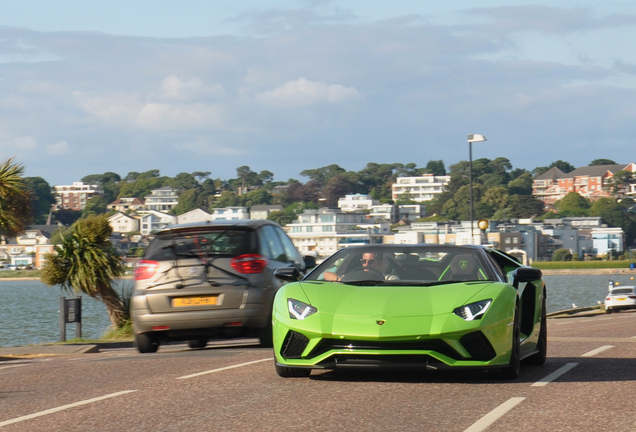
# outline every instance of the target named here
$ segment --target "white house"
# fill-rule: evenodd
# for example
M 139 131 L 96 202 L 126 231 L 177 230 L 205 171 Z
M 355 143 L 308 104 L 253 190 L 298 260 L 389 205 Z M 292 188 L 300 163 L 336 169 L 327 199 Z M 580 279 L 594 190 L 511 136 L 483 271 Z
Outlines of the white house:
M 284 210 L 282 205 L 255 205 L 250 208 L 250 219 L 267 219 L 272 212 Z
M 212 215 L 212 220 L 233 220 L 250 219 L 250 215 L 248 211 L 247 207 L 239 206 L 232 206 L 224 208 L 214 208 Z
M 211 214 L 201 209 L 198 208 L 177 216 L 177 223 L 180 224 L 200 222 L 209 221 L 213 220 Z
M 139 215 L 140 223 L 140 230 L 139 230 L 142 235 L 148 235 L 155 232 L 160 229 L 164 228 L 167 226 L 175 224 L 177 220 L 177 216 L 172 215 L 165 213 L 157 211 L 145 211 Z
M 289 236 L 302 254 L 318 256 L 329 256 L 344 247 L 359 245 L 382 243 L 384 235 L 390 234 L 390 223 L 386 221 L 375 221 L 366 214 L 341 212 L 340 209 L 322 208 L 317 210 L 313 209 L 304 211 L 294 223 L 288 224 L 285 228 Z
M 132 217 L 121 212 L 117 212 L 108 218 L 109 223 L 115 233 L 121 233 L 140 232 L 140 221 L 138 218 Z
M 370 209 L 371 207 L 379 204 L 379 201 L 372 199 L 370 195 L 366 194 L 358 194 L 350 194 L 346 195 L 338 200 L 338 207 L 344 212 L 350 212 Z
M 144 209 L 147 210 L 162 212 L 170 212 L 178 203 L 178 195 L 177 190 L 169 186 L 165 186 L 151 191 L 151 195 L 145 197 L 145 202 Z
M 414 177 L 398 177 L 396 183 L 392 184 L 392 200 L 406 199 L 410 199 L 416 202 L 420 202 L 429 201 L 433 199 L 444 191 L 444 187 L 450 182 L 450 176 L 436 176 L 432 174 L 423 174 L 425 175 Z

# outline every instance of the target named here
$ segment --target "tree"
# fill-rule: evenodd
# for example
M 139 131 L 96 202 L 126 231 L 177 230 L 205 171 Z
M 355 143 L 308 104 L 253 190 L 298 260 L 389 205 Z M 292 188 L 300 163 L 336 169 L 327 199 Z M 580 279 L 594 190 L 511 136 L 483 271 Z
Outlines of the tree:
M 429 160 L 425 168 L 425 172 L 432 174 L 436 176 L 444 176 L 446 175 L 446 171 L 445 166 L 443 160 Z
M 560 217 L 571 216 L 577 217 L 580 216 L 587 216 L 590 205 L 590 201 L 586 198 L 575 192 L 570 192 L 562 199 L 557 201 L 555 205 L 558 211 Z
M 0 164 L 0 234 L 6 236 L 14 236 L 23 232 L 26 224 L 30 221 L 31 214 L 30 203 L 30 197 L 25 183 L 22 178 L 24 167 L 20 164 L 14 163 L 14 158 L 8 158 Z
M 55 252 L 46 255 L 41 278 L 42 282 L 50 286 L 59 285 L 68 292 L 84 293 L 105 303 L 111 323 L 118 328 L 122 326 L 126 320 L 127 312 L 121 299 L 113 287 L 114 280 L 124 274 L 124 266 L 122 261 L 116 253 L 109 239 L 113 231 L 105 215 L 88 217 L 75 222 L 67 235 L 63 237 L 59 246 L 55 246 Z
M 555 250 L 552 256 L 552 261 L 572 261 L 572 254 L 569 249 L 566 249 L 563 248 Z
M 56 201 L 49 183 L 40 177 L 25 177 L 24 181 L 30 196 L 31 216 L 35 224 L 45 224 L 52 207 Z
M 610 165 L 616 165 L 616 162 L 612 160 L 608 159 L 596 159 L 592 161 L 591 161 L 589 165 L 587 166 L 591 166 Z
M 186 173 L 179 173 L 178 175 L 168 181 L 168 185 L 178 190 L 185 190 L 195 188 L 199 186 L 198 182 L 192 174 Z
M 112 201 L 108 201 L 103 197 L 99 195 L 95 195 L 88 200 L 82 211 L 82 215 L 85 216 L 103 214 L 107 212 L 107 205 Z
M 569 173 L 575 169 L 575 167 L 569 163 L 561 160 L 559 160 L 552 162 L 548 167 L 548 169 L 555 167 L 559 168 L 559 169 L 565 173 Z
M 327 166 L 315 169 L 303 170 L 300 175 L 308 177 L 312 180 L 315 180 L 319 183 L 324 187 L 331 178 L 339 174 L 345 173 L 347 171 L 335 164 L 332 164 Z
M 82 219 L 73 224 L 69 232 L 62 237 L 60 245 L 55 247 L 54 253 L 47 254 L 42 270 L 41 281 L 50 286 L 59 285 L 68 292 L 84 293 L 103 302 L 106 306 L 111 323 L 118 328 L 125 324 L 127 312 L 119 295 L 113 287 L 114 280 L 124 274 L 124 266 L 122 261 L 116 253 L 109 239 L 112 229 L 105 214 Z
M 612 186 L 613 184 L 612 190 L 615 195 L 622 196 L 630 190 L 630 184 L 634 183 L 635 180 L 632 172 L 621 170 L 614 174 L 611 180 Z
M 180 215 L 188 212 L 197 208 L 198 192 L 196 188 L 192 188 L 184 191 L 180 194 L 178 204 L 173 208 L 172 212 L 176 215 Z

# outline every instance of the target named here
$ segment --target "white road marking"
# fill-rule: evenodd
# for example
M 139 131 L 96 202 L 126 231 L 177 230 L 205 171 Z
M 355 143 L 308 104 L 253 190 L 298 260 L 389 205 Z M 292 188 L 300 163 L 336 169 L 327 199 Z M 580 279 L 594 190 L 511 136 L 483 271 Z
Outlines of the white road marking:
M 540 387 L 545 386 L 570 370 L 575 367 L 579 363 L 567 363 L 567 364 L 545 377 L 539 381 L 531 385 L 532 386 Z
M 15 365 L 0 367 L 0 369 L 4 369 L 20 367 L 27 366 L 30 364 L 18 364 L 20 365 Z
M 480 432 L 485 430 L 496 421 L 507 413 L 520 403 L 526 398 L 523 397 L 516 397 L 510 399 L 499 406 L 483 417 L 463 432 Z
M 271 358 L 263 359 L 244 363 L 243 363 L 225 367 L 188 375 L 176 378 L 177 379 L 187 379 L 207 374 L 214 373 L 235 368 L 246 366 L 261 362 L 274 360 Z
M 138 390 L 128 390 L 119 392 L 74 403 L 31 414 L 9 420 L 4 421 L 0 423 L 0 427 L 39 417 L 68 409 L 75 407 L 92 403 L 100 401 L 106 399 L 126 394 L 137 391 Z
M 581 357 L 591 357 L 602 352 L 612 348 L 615 347 L 612 345 L 607 345 L 603 346 L 593 350 L 581 355 Z
M 631 338 L 636 338 L 636 336 L 632 336 Z

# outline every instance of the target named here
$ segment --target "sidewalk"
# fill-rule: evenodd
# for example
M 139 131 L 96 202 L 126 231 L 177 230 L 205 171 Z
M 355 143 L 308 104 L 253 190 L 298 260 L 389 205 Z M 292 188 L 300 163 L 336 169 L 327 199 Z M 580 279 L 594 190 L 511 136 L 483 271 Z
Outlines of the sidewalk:
M 133 347 L 133 342 L 115 342 L 111 343 L 79 344 L 34 345 L 0 348 L 0 361 L 13 360 L 29 358 L 36 358 L 63 355 L 69 355 L 93 353 L 98 353 L 102 349 L 129 348 Z

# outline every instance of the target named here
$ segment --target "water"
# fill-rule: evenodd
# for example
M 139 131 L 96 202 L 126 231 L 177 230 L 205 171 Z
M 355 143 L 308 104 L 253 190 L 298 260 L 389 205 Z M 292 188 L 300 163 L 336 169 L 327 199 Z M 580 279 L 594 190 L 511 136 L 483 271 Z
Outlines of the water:
M 63 292 L 57 287 L 50 288 L 38 281 L 0 281 L 0 347 L 58 342 L 59 338 L 59 296 L 72 296 Z M 595 306 L 598 302 L 603 302 L 610 280 L 625 285 L 636 284 L 636 280 L 627 275 L 599 275 L 595 276 L 544 276 L 547 288 L 547 309 L 548 313 L 572 308 L 573 302 L 579 307 Z M 110 323 L 105 306 L 99 301 L 84 295 L 82 302 L 82 337 L 88 339 L 97 339 L 108 330 Z M 67 324 L 67 340 L 75 337 L 75 324 Z
M 17 346 L 57 342 L 60 338 L 59 311 L 60 296 L 64 296 L 68 298 L 74 296 L 63 291 L 58 287 L 50 287 L 36 280 L 6 281 L 0 280 L 0 347 Z M 82 303 L 82 337 L 88 339 L 95 339 L 100 337 L 109 329 L 110 323 L 105 305 L 101 302 L 83 294 Z M 75 338 L 75 323 L 66 324 L 66 339 Z
M 578 307 L 584 307 L 595 306 L 599 302 L 603 303 L 605 296 L 608 292 L 609 281 L 617 282 L 621 285 L 636 285 L 636 281 L 633 276 L 619 274 L 615 275 L 555 276 L 544 276 L 544 280 L 547 288 L 547 313 L 563 310 L 572 309 L 573 303 Z

